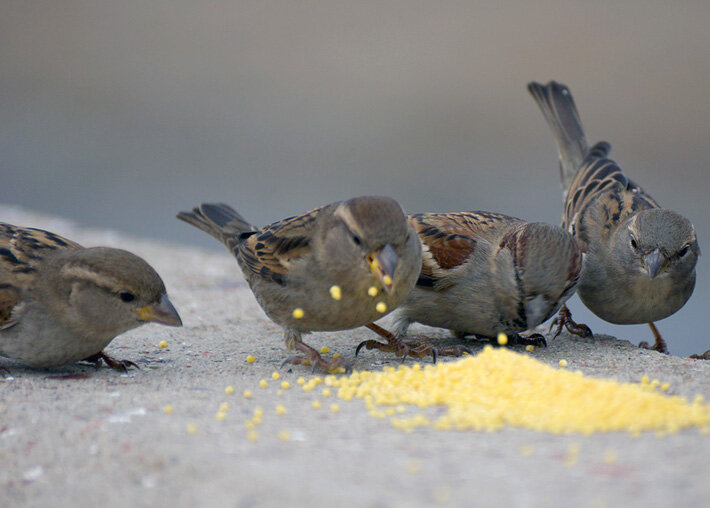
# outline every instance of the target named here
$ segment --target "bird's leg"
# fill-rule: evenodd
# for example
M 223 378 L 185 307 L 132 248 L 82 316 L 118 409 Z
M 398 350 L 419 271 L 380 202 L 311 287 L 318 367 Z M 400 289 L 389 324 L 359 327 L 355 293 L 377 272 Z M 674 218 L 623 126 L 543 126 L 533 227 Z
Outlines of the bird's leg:
M 398 337 L 387 330 L 373 323 L 364 325 L 387 341 L 383 343 L 376 340 L 367 340 L 360 343 L 356 349 L 356 356 L 363 347 L 370 349 L 378 349 L 382 351 L 395 353 L 395 356 L 400 357 L 404 360 L 408 356 L 419 358 L 431 354 L 435 364 L 437 356 L 459 356 L 465 352 L 471 353 L 470 349 L 466 346 L 460 345 L 436 347 L 428 340 L 424 338 L 414 338 Z
M 556 326 L 558 327 L 553 336 L 553 339 L 558 337 L 564 327 L 571 333 L 580 337 L 587 338 L 592 337 L 592 331 L 586 324 L 579 324 L 572 320 L 571 313 L 564 303 L 560 309 L 557 316 L 553 320 L 550 325 L 548 332 L 552 330 Z
M 125 360 L 116 360 L 102 352 L 96 354 L 81 360 L 93 364 L 95 368 L 100 367 L 102 360 L 105 364 L 113 369 L 126 373 L 129 367 L 133 367 L 139 369 L 138 365 L 131 361 Z
M 644 341 L 638 344 L 640 348 L 653 350 L 665 354 L 670 354 L 665 341 L 660 334 L 658 330 L 653 322 L 649 322 L 649 325 L 653 334 L 655 338 L 655 342 L 653 346 L 649 346 L 648 342 Z
M 710 350 L 708 350 L 701 354 L 693 354 L 689 356 L 689 358 L 694 359 L 706 360 L 710 360 Z
M 319 368 L 326 372 L 333 372 L 345 367 L 343 357 L 339 357 L 333 358 L 329 361 L 325 361 L 317 350 L 302 341 L 300 332 L 288 329 L 285 332 L 285 341 L 288 349 L 294 349 L 302 354 L 287 358 L 282 364 L 282 367 L 287 363 L 306 365 L 313 365 L 313 370 Z

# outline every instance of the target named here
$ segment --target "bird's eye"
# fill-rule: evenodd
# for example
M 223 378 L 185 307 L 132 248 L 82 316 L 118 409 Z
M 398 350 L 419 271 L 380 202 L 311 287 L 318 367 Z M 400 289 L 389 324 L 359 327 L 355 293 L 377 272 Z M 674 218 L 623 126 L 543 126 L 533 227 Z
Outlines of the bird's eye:
M 688 253 L 689 249 L 689 245 L 685 244 L 682 248 L 678 253 L 678 257 L 682 257 L 686 255 Z
M 135 300 L 135 295 L 129 291 L 120 291 L 118 295 L 122 301 L 127 303 L 132 301 Z
M 634 250 L 638 249 L 638 245 L 636 240 L 632 235 L 630 241 L 631 246 Z
M 353 234 L 352 238 L 354 243 L 359 246 L 362 242 L 359 236 L 355 234 Z

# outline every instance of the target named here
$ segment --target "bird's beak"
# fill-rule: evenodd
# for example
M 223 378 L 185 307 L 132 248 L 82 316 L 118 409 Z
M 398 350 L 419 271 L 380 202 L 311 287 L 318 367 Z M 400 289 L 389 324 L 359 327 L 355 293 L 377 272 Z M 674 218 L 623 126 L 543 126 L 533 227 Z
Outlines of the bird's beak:
M 665 256 L 661 253 L 660 249 L 657 249 L 643 257 L 643 261 L 650 278 L 653 279 L 667 267 L 668 261 Z
M 182 326 L 182 321 L 176 310 L 168 298 L 164 293 L 157 304 L 139 308 L 134 311 L 139 315 L 139 320 L 147 322 L 153 322 L 170 326 Z
M 387 293 L 392 291 L 394 273 L 398 263 L 398 257 L 394 249 L 390 244 L 386 244 L 385 246 L 373 252 L 365 258 L 368 263 L 371 270 L 381 283 Z

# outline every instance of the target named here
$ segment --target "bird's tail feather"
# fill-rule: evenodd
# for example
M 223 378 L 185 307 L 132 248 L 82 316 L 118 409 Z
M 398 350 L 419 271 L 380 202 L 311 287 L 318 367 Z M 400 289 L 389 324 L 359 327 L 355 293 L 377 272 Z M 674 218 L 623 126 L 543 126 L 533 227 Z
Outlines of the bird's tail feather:
M 557 144 L 560 162 L 560 176 L 563 189 L 566 193 L 588 153 L 588 142 L 577 110 L 572 96 L 567 86 L 551 81 L 545 85 L 534 82 L 528 83 L 528 89 L 542 111 L 552 131 Z
M 225 204 L 219 203 L 214 204 L 208 203 L 203 203 L 189 212 L 178 212 L 177 218 L 186 222 L 209 234 L 225 244 L 228 248 L 232 248 L 232 244 L 234 239 L 239 237 L 245 233 L 250 233 L 257 230 L 231 207 Z

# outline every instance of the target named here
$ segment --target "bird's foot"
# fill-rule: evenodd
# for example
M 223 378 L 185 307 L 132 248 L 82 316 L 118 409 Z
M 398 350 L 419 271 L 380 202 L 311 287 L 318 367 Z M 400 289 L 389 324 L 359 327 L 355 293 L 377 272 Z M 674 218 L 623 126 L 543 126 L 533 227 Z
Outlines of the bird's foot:
M 413 337 L 412 338 L 404 337 L 398 337 L 383 328 L 372 323 L 365 326 L 373 331 L 385 339 L 388 342 L 384 343 L 374 340 L 367 340 L 360 343 L 356 349 L 356 357 L 363 347 L 367 349 L 377 349 L 387 352 L 392 352 L 403 361 L 408 357 L 421 358 L 431 354 L 433 363 L 436 363 L 437 356 L 460 356 L 465 353 L 472 354 L 472 352 L 467 346 L 461 345 L 434 346 L 429 339 Z
M 545 338 L 542 334 L 538 333 L 533 333 L 529 335 L 515 334 L 509 336 L 510 344 L 515 345 L 522 345 L 526 346 L 531 345 L 537 347 L 547 347 L 547 343 Z
M 706 360 L 710 360 L 710 350 L 708 350 L 701 354 L 691 354 L 688 358 L 695 359 Z
M 655 343 L 651 346 L 645 341 L 640 342 L 639 347 L 644 349 L 653 350 L 663 354 L 670 354 L 665 341 L 660 334 L 658 330 L 653 322 L 649 322 L 649 325 L 653 334 L 655 338 Z
M 643 341 L 639 343 L 638 347 L 644 349 L 656 351 L 663 354 L 669 354 L 669 351 L 665 342 L 659 344 L 658 341 L 651 346 L 647 341 Z
M 530 345 L 538 347 L 547 347 L 547 343 L 545 338 L 542 334 L 534 333 L 527 335 L 516 333 L 507 336 L 509 341 L 504 345 L 511 346 L 526 346 Z M 493 338 L 468 332 L 456 332 L 455 336 L 462 339 L 472 339 L 487 342 L 496 347 L 503 345 L 498 342 L 497 338 Z
M 548 332 L 552 330 L 554 326 L 558 326 L 553 336 L 553 339 L 559 336 L 563 328 L 566 328 L 570 333 L 583 338 L 589 338 L 593 336 L 591 329 L 585 324 L 576 323 L 572 318 L 569 309 L 563 304 L 557 315 L 551 323 Z
M 281 365 L 281 368 L 288 363 L 296 365 L 301 365 L 312 366 L 314 371 L 320 369 L 328 373 L 342 373 L 347 371 L 343 357 L 340 356 L 333 358 L 329 361 L 324 360 L 318 351 L 302 342 L 296 342 L 295 347 L 301 354 L 287 358 Z
M 396 356 L 401 358 L 403 363 L 407 356 L 418 358 L 431 354 L 433 363 L 436 363 L 437 354 L 437 350 L 429 341 L 422 339 L 410 339 L 398 337 L 387 330 L 373 323 L 364 325 L 388 341 L 385 343 L 370 339 L 362 342 L 357 346 L 355 355 L 357 356 L 362 348 L 373 349 L 377 349 L 386 352 L 393 352 Z
M 102 352 L 101 352 L 81 360 L 92 364 L 96 368 L 100 368 L 102 361 L 111 368 L 126 373 L 129 367 L 139 369 L 138 365 L 131 361 L 127 360 L 116 360 Z

